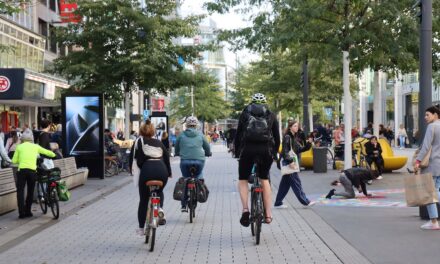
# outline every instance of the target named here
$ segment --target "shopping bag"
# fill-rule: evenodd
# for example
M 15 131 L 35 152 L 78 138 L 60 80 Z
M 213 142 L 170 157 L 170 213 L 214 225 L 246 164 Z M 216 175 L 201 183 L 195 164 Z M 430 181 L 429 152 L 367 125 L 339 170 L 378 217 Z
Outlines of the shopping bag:
M 70 199 L 71 195 L 70 191 L 68 189 L 65 181 L 60 181 L 58 185 L 58 197 L 60 201 L 68 201 Z
M 41 166 L 44 169 L 49 170 L 54 168 L 54 163 L 52 159 L 44 158 L 42 163 Z
M 301 171 L 300 170 L 300 167 L 298 158 L 296 154 L 292 151 L 288 153 L 291 159 L 292 157 L 292 162 L 286 165 L 283 165 L 281 168 L 281 175 L 286 175 Z
M 407 174 L 405 177 L 405 194 L 408 207 L 420 206 L 438 202 L 438 193 L 435 187 L 431 172 L 422 174 L 417 173 L 415 174 Z

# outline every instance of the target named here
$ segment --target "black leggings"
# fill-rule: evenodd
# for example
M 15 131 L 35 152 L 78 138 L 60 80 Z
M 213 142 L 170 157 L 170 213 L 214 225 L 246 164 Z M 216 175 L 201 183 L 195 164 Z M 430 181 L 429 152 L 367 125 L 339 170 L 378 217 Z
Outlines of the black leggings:
M 31 206 L 32 206 L 34 190 L 37 176 L 36 171 L 28 169 L 20 169 L 17 173 L 17 198 L 19 214 L 20 216 L 24 216 L 26 214 L 31 214 Z M 25 200 L 24 193 L 24 189 L 27 184 L 27 195 Z
M 163 186 L 156 192 L 160 199 L 160 206 L 163 207 L 164 201 L 164 197 L 163 190 L 167 184 L 168 178 L 168 172 L 163 161 L 147 160 L 144 164 L 141 171 L 140 175 L 139 184 L 139 195 L 140 199 L 138 209 L 138 216 L 139 228 L 145 228 L 146 216 L 150 194 L 149 187 L 145 185 L 147 181 L 154 180 L 159 180 L 163 182 Z

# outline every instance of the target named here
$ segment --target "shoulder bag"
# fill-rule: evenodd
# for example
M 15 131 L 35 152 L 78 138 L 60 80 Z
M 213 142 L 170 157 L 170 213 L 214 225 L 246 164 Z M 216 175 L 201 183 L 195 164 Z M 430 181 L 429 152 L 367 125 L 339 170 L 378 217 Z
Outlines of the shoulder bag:
M 281 168 L 281 175 L 286 175 L 301 171 L 300 170 L 299 161 L 297 156 L 295 152 L 293 151 L 292 140 L 293 139 L 290 139 L 290 143 L 291 149 L 288 153 L 289 158 L 293 161 L 292 162 L 286 165 L 283 165 Z

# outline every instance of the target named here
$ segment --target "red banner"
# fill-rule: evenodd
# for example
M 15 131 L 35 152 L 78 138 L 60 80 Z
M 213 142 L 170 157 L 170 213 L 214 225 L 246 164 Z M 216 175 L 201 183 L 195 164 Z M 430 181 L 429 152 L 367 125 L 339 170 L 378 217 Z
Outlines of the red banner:
M 60 14 L 60 18 L 62 22 L 67 23 L 77 23 L 81 21 L 81 17 L 74 13 L 77 9 L 78 7 L 77 3 L 72 2 L 68 0 L 60 0 L 59 4 Z

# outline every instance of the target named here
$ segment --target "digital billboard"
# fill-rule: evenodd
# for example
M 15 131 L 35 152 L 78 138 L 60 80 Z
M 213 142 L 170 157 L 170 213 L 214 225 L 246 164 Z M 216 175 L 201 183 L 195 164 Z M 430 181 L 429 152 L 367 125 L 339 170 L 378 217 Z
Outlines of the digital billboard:
M 98 94 L 75 94 L 73 95 L 64 95 L 62 100 L 63 112 L 63 132 L 64 144 L 63 149 L 65 156 L 75 156 L 78 167 L 89 167 L 89 176 L 103 178 L 104 151 L 103 134 L 103 102 L 102 95 Z

